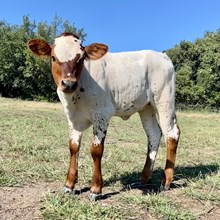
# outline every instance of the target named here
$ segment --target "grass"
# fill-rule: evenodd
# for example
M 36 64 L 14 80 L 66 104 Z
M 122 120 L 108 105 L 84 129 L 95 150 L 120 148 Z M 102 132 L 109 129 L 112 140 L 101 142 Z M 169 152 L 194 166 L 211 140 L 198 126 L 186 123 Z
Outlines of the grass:
M 153 175 L 152 180 L 147 189 L 131 189 L 129 184 L 137 181 L 144 164 L 146 153 L 146 138 L 137 115 L 132 116 L 129 120 L 124 122 L 119 118 L 113 118 L 110 124 L 106 141 L 105 150 L 103 159 L 104 199 L 92 204 L 88 199 L 88 192 L 87 188 L 90 184 L 92 172 L 92 161 L 89 151 L 89 146 L 92 133 L 90 129 L 84 133 L 79 163 L 79 182 L 77 187 L 82 189 L 83 193 L 75 196 L 64 195 L 58 191 L 54 194 L 48 194 L 43 203 L 42 215 L 44 219 L 202 219 L 208 216 L 213 208 L 220 209 L 220 174 L 219 170 L 220 162 L 220 115 L 216 113 L 188 112 L 177 112 L 178 122 L 181 129 L 181 138 L 178 150 L 174 182 L 171 190 L 167 192 L 160 191 L 160 183 L 165 161 L 166 149 L 162 140 Z M 61 104 L 57 104 L 38 102 L 30 102 L 10 99 L 0 98 L 0 186 L 24 186 L 39 182 L 53 182 L 57 181 L 64 183 L 69 160 L 68 143 L 68 128 Z

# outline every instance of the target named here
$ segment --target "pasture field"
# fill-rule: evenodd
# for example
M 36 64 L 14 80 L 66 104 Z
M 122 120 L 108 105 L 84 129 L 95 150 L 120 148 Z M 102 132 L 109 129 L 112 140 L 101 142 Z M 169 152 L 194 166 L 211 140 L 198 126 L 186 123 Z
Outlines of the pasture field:
M 103 198 L 96 202 L 90 202 L 88 198 L 92 171 L 92 159 L 90 155 L 89 148 L 91 137 L 91 128 L 84 135 L 80 153 L 79 168 L 79 181 L 77 185 L 78 195 L 63 195 L 62 190 L 69 161 L 68 138 L 68 125 L 61 104 L 57 104 L 0 98 L 0 219 L 35 219 L 58 220 L 66 219 L 79 220 L 148 219 L 190 219 L 215 220 L 220 218 L 220 114 L 214 113 L 188 112 L 177 112 L 178 123 L 181 129 L 181 136 L 176 161 L 175 178 L 170 191 L 161 191 L 160 184 L 165 164 L 166 152 L 163 138 L 158 154 L 152 179 L 146 188 L 141 189 L 133 188 L 131 183 L 137 181 L 144 164 L 146 153 L 146 138 L 137 114 L 131 117 L 127 122 L 115 117 L 111 122 L 107 135 L 103 160 L 103 175 L 104 181 Z

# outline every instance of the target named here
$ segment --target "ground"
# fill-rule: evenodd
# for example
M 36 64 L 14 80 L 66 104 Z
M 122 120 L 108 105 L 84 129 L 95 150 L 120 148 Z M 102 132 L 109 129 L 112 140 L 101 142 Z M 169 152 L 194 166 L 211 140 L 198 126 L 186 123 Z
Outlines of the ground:
M 28 185 L 30 186 L 18 187 L 1 187 L 0 190 L 0 215 L 2 220 L 27 220 L 36 219 L 34 220 L 43 219 L 41 213 L 42 203 L 44 199 L 48 192 L 51 192 L 50 188 L 51 189 L 55 188 L 59 185 L 56 183 L 37 183 L 39 184 Z
M 28 102 L 17 100 L 0 98 L 0 220 L 30 220 L 35 219 L 58 220 L 75 220 L 79 219 L 94 220 L 126 220 L 130 219 L 165 220 L 218 220 L 220 215 L 220 140 L 219 131 L 220 117 L 219 113 L 183 112 L 176 112 L 181 131 L 181 136 L 177 156 L 174 180 L 171 190 L 165 192 L 160 190 L 160 185 L 165 162 L 166 150 L 163 138 L 160 147 L 151 182 L 143 189 L 134 188 L 132 183 L 138 180 L 146 157 L 146 137 L 140 123 L 138 115 L 134 115 L 131 119 L 125 122 L 118 118 L 113 119 L 109 127 L 103 159 L 103 178 L 104 182 L 103 193 L 103 199 L 94 203 L 90 202 L 88 198 L 92 172 L 92 161 L 89 149 L 92 131 L 88 130 L 83 137 L 79 163 L 79 181 L 76 188 L 81 189 L 77 195 L 64 195 L 62 192 L 69 161 L 67 122 L 61 105 L 57 103 Z
M 43 209 L 43 202 L 47 194 L 51 194 L 50 195 L 58 193 L 58 191 L 62 190 L 62 186 L 57 181 L 52 183 L 39 183 L 27 186 L 21 187 L 0 187 L 0 212 L 1 220 L 39 220 L 43 219 L 41 213 L 41 209 Z M 176 195 L 176 190 L 172 190 L 162 193 L 172 199 L 175 199 L 177 203 L 180 203 L 186 209 L 190 209 L 194 214 L 198 216 L 198 219 L 203 220 L 218 220 L 220 215 L 220 206 L 213 206 L 210 204 L 205 204 L 201 201 L 192 199 L 182 196 L 181 197 Z M 114 196 L 115 195 L 120 192 L 116 192 L 109 196 L 112 193 L 107 193 L 103 200 L 98 201 L 104 206 L 110 206 L 115 203 Z M 144 191 L 137 189 L 129 190 L 129 194 L 133 194 L 140 195 L 144 193 Z M 158 219 L 146 212 L 143 219 L 150 220 L 154 220 Z M 89 192 L 87 189 L 84 193 L 83 197 L 87 197 Z

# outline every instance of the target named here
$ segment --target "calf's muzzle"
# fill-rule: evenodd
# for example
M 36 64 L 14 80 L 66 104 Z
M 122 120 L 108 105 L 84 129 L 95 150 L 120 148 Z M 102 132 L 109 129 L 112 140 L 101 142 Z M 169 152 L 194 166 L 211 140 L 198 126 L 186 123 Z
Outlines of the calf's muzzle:
M 65 80 L 65 79 L 61 81 L 62 89 L 63 92 L 74 92 L 76 89 L 78 85 L 78 82 L 77 81 L 69 80 Z

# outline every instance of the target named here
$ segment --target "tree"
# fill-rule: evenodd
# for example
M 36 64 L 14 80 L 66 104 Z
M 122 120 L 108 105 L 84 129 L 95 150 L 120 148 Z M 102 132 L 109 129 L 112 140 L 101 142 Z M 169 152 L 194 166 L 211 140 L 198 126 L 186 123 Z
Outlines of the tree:
M 176 88 L 176 99 L 177 105 L 185 106 L 185 108 L 189 107 L 198 107 L 220 110 L 220 46 L 220 29 L 216 32 L 209 32 L 205 33 L 204 38 L 196 39 L 194 43 L 185 41 L 183 41 L 178 45 L 171 49 L 165 52 L 169 55 L 173 62 L 177 73 Z

